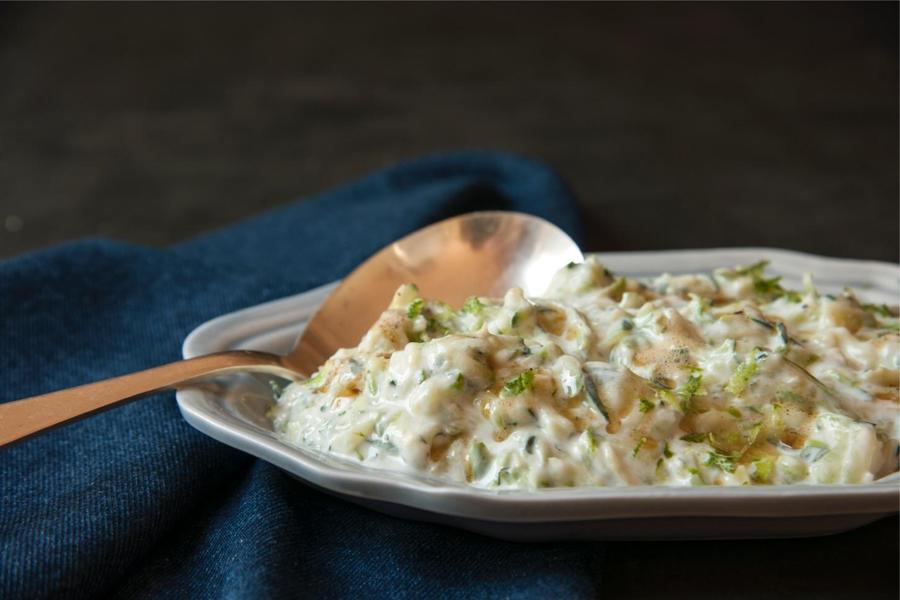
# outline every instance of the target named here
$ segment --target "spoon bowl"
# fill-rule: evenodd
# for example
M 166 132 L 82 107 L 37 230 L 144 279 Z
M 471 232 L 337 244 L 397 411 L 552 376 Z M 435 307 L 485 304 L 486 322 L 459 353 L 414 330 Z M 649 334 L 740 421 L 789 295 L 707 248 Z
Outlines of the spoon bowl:
M 556 270 L 569 262 L 584 260 L 576 244 L 562 230 L 540 218 L 519 213 L 493 211 L 472 213 L 442 221 L 419 230 L 385 247 L 358 267 L 327 298 L 308 325 L 295 348 L 285 358 L 301 373 L 310 374 L 339 348 L 355 346 L 389 303 L 398 286 L 407 283 L 415 283 L 423 297 L 438 298 L 458 308 L 468 296 L 499 296 L 512 287 L 521 287 L 526 295 L 538 295 L 545 290 Z
M 286 355 L 247 351 L 231 351 L 197 357 L 106 380 L 0 405 L 0 446 L 18 441 L 40 432 L 157 391 L 195 385 L 207 376 L 240 371 L 272 374 L 291 379 L 300 379 L 309 375 L 339 348 L 354 346 L 389 303 L 397 286 L 415 282 L 423 296 L 438 298 L 458 307 L 468 296 L 498 296 L 511 287 L 521 287 L 529 296 L 543 293 L 555 271 L 567 263 L 584 260 L 577 246 L 561 229 L 538 217 L 512 212 L 491 211 L 471 213 L 448 219 L 421 229 L 389 245 L 361 264 L 332 292 L 308 324 L 293 350 Z

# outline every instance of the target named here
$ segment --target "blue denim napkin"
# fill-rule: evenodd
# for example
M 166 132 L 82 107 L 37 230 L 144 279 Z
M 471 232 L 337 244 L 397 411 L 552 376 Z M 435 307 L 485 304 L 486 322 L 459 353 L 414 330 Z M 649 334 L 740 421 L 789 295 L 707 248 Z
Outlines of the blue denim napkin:
M 586 543 L 524 544 L 501 542 L 447 527 L 398 520 L 321 494 L 271 466 L 216 442 L 193 430 L 180 418 L 172 392 L 153 396 L 0 450 L 0 598 L 109 596 L 193 598 L 332 597 L 588 597 L 598 593 L 602 547 Z M 0 401 L 7 401 L 121 374 L 178 359 L 183 337 L 199 324 L 222 313 L 302 291 L 340 277 L 386 243 L 431 222 L 476 209 L 515 209 L 547 218 L 578 238 L 580 220 L 570 191 L 547 166 L 517 157 L 490 152 L 433 156 L 401 164 L 339 188 L 162 251 L 103 239 L 72 243 L 0 263 Z

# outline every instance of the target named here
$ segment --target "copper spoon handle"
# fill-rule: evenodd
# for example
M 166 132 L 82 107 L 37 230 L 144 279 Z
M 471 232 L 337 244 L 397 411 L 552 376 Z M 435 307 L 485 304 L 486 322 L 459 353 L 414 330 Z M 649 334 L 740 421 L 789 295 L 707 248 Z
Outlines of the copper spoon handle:
M 296 372 L 284 366 L 280 356 L 256 351 L 228 351 L 175 362 L 149 369 L 51 393 L 0 404 L 0 447 L 18 441 L 47 429 L 85 417 L 91 414 L 152 393 L 190 383 L 204 376 L 240 371 L 263 372 L 291 377 L 296 376 Z

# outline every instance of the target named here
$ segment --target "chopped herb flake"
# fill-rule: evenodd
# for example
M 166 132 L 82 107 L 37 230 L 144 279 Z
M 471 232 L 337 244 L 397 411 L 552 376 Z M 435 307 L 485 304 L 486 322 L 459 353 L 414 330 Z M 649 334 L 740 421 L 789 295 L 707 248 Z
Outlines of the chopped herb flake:
M 597 448 L 597 440 L 595 435 L 592 430 L 586 428 L 585 433 L 589 452 L 593 454 Z
M 725 389 L 736 396 L 742 393 L 750 380 L 756 372 L 758 368 L 758 363 L 756 359 L 750 358 L 738 367 L 727 385 Z
M 762 275 L 771 261 L 763 259 L 749 266 L 739 268 L 734 271 L 737 275 L 741 275 L 746 276 L 746 275 L 758 277 Z
M 321 367 L 315 372 L 313 376 L 304 382 L 306 384 L 314 387 L 318 387 L 322 385 L 326 377 L 326 371 L 325 367 L 327 364 Z
M 451 387 L 455 390 L 460 391 L 464 388 L 465 384 L 465 379 L 461 373 L 459 373 Z
M 421 298 L 417 298 L 409 304 L 407 311 L 407 315 L 410 319 L 414 319 L 421 314 L 424 302 Z
M 862 308 L 867 311 L 872 312 L 886 318 L 893 317 L 889 307 L 885 304 L 875 305 L 877 304 L 862 304 Z
M 800 302 L 801 298 L 800 294 L 793 291 L 785 290 L 780 283 L 782 277 L 778 276 L 766 279 L 764 273 L 766 268 L 769 264 L 769 260 L 763 260 L 746 267 L 738 268 L 732 271 L 719 272 L 721 276 L 730 279 L 740 276 L 749 276 L 752 280 L 754 289 L 758 294 L 775 298 L 785 297 L 792 302 Z
M 735 471 L 734 457 L 716 452 L 710 452 L 705 466 L 716 467 L 731 474 Z
M 476 315 L 481 313 L 484 307 L 484 306 L 478 298 L 479 297 L 472 296 L 467 299 L 461 308 L 461 312 L 466 313 L 472 314 Z
M 653 409 L 655 405 L 652 401 L 648 400 L 645 398 L 639 398 L 639 409 L 641 413 L 646 413 Z
M 637 444 L 634 448 L 632 454 L 633 457 L 636 457 L 640 451 L 643 446 L 646 442 L 648 438 L 646 436 L 642 436 Z
M 509 381 L 504 386 L 503 391 L 507 396 L 519 395 L 528 390 L 533 389 L 534 371 L 530 369 L 523 372 L 515 378 Z
M 702 376 L 699 370 L 693 370 L 687 381 L 675 391 L 676 396 L 681 400 L 681 403 L 683 412 L 688 412 L 691 401 L 700 388 L 702 380 Z
M 779 283 L 782 278 L 780 275 L 769 279 L 761 277 L 754 278 L 754 288 L 756 292 L 765 295 L 771 294 L 776 295 L 783 295 L 785 291 Z
M 768 483 L 771 479 L 775 461 L 774 462 L 774 457 L 768 455 L 753 461 L 750 476 L 753 481 L 760 483 Z

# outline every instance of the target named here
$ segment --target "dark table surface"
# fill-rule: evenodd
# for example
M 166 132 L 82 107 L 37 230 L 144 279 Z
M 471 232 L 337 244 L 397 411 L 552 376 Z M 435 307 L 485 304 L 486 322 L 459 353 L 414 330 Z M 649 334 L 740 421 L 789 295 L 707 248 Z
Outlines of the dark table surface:
M 500 149 L 544 159 L 559 170 L 579 195 L 588 231 L 586 249 L 598 251 L 757 245 L 896 262 L 900 256 L 900 205 L 898 201 L 898 4 L 766 4 L 391 5 L 0 5 L 0 258 L 85 235 L 102 235 L 153 245 L 168 244 L 347 180 L 405 157 L 458 148 Z M 898 597 L 898 519 L 893 517 L 847 534 L 808 540 L 608 544 L 604 587 L 611 597 Z
M 835 255 L 898 261 L 898 5 L 829 4 L 784 5 L 242 5 L 0 5 L 0 227 L 0 257 L 89 234 L 163 245 L 338 183 L 401 158 L 452 148 L 495 148 L 542 158 L 557 168 L 580 195 L 589 231 L 587 250 L 653 249 L 745 245 L 777 246 Z

